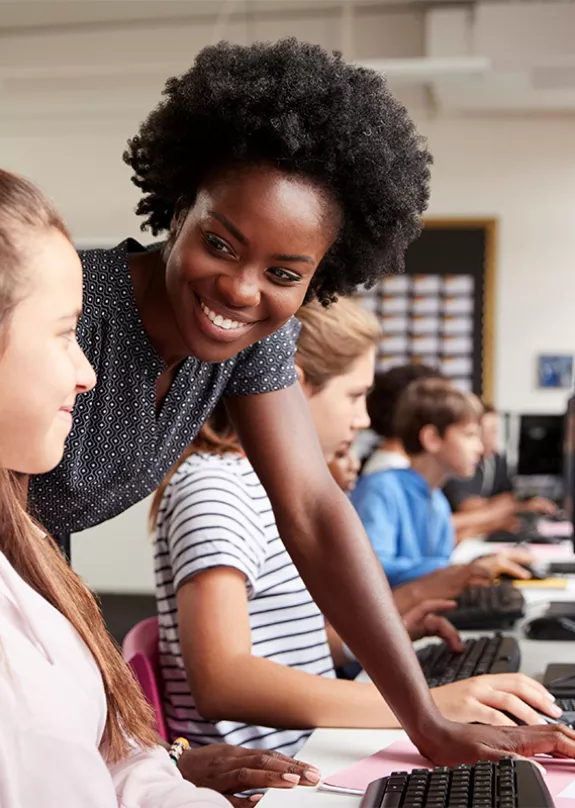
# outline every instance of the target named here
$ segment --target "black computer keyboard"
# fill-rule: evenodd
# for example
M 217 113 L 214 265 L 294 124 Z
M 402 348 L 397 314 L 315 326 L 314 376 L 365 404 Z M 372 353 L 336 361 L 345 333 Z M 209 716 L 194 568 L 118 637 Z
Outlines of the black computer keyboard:
M 575 575 L 575 562 L 552 562 L 545 565 L 543 565 L 547 574 L 551 576 Z
M 556 703 L 564 713 L 560 718 L 560 722 L 572 727 L 575 727 L 575 699 L 567 697 L 556 697 Z
M 464 764 L 454 767 L 439 767 L 430 770 L 418 769 L 409 772 L 395 772 L 370 784 L 361 803 L 361 808 L 554 808 L 554 803 L 539 771 L 532 763 L 526 760 L 514 760 L 507 758 L 496 763 L 481 761 L 473 766 Z
M 429 686 L 434 687 L 484 674 L 518 672 L 520 664 L 520 650 L 518 642 L 515 638 L 497 634 L 492 637 L 482 637 L 465 641 L 463 653 L 456 653 L 443 643 L 435 643 L 427 646 L 417 652 L 417 656 Z
M 510 581 L 486 587 L 474 587 L 466 589 L 457 600 L 457 608 L 444 614 L 455 627 L 461 630 L 503 629 L 510 627 L 519 619 L 524 616 L 525 601 L 520 591 L 514 587 Z
M 554 544 L 562 541 L 561 536 L 543 535 L 539 532 L 539 524 L 541 517 L 537 514 L 528 512 L 519 514 L 519 526 L 517 530 L 513 532 L 505 530 L 498 530 L 491 533 L 486 536 L 484 540 L 488 542 L 521 543 L 533 543 Z M 545 516 L 547 522 L 552 520 Z

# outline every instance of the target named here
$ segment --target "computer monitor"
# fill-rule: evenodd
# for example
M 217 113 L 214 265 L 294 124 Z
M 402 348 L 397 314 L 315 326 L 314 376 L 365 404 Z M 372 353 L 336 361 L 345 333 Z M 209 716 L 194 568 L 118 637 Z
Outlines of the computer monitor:
M 564 424 L 564 494 L 563 507 L 569 520 L 574 523 L 574 545 L 575 543 L 575 511 L 574 507 L 575 497 L 575 395 L 569 399 Z
M 518 453 L 517 474 L 521 476 L 529 476 L 533 475 L 562 477 L 563 471 L 563 449 L 564 415 L 522 415 L 520 419 Z

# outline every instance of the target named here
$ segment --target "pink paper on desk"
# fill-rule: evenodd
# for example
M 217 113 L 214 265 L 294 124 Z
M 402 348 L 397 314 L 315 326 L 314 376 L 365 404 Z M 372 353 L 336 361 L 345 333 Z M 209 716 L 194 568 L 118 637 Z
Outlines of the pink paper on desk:
M 402 738 L 379 752 L 329 776 L 321 785 L 329 789 L 358 794 L 362 794 L 373 780 L 389 775 L 393 771 L 409 771 L 415 768 L 433 768 L 433 763 L 420 755 L 415 746 L 408 740 Z M 575 808 L 575 762 L 570 760 L 554 760 L 550 758 L 540 757 L 536 759 L 546 770 L 545 780 L 557 808 Z M 569 796 L 559 797 L 565 791 Z
M 409 740 L 403 739 L 394 742 L 384 749 L 328 777 L 323 784 L 331 788 L 363 793 L 369 783 L 376 779 L 389 775 L 392 771 L 409 770 L 416 768 L 433 768 L 433 764 L 427 759 L 421 756 L 415 746 Z
M 536 559 L 541 561 L 552 560 L 571 560 L 573 557 L 573 545 L 565 543 L 563 544 L 529 544 L 526 549 Z
M 559 544 L 539 544 L 531 543 L 524 547 L 535 559 L 540 561 L 553 560 L 571 560 L 573 557 L 573 545 L 567 542 Z M 504 545 L 496 545 L 500 548 L 505 549 L 517 549 L 517 545 L 513 544 L 506 544 Z
M 570 521 L 554 522 L 542 519 L 538 522 L 537 529 L 540 535 L 544 537 L 549 537 L 570 538 L 573 534 L 573 526 Z
M 572 543 L 566 541 L 559 544 L 535 544 L 521 545 L 522 549 L 526 549 L 537 560 L 543 561 L 548 560 L 572 560 L 574 553 Z M 515 543 L 504 543 L 496 542 L 489 544 L 489 553 L 496 553 L 505 550 L 513 550 L 519 546 Z

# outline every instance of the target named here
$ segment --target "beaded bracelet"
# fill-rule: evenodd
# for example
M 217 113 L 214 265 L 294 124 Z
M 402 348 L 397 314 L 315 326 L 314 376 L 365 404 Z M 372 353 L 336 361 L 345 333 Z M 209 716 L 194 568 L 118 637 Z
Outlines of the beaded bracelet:
M 187 739 L 182 737 L 179 737 L 174 740 L 169 749 L 168 752 L 170 758 L 175 765 L 177 765 L 179 760 L 184 752 L 189 748 L 189 743 Z

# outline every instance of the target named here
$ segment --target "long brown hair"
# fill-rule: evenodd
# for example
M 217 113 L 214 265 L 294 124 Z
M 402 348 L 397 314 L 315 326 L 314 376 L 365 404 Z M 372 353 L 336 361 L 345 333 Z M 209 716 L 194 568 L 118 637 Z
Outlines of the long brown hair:
M 26 513 L 22 504 L 22 490 L 15 474 L 0 466 L 0 549 L 23 580 L 66 617 L 78 632 L 96 661 L 102 676 L 107 702 L 107 716 L 102 747 L 109 762 L 116 762 L 129 753 L 129 739 L 148 747 L 157 744 L 152 713 L 135 679 L 107 631 L 96 600 L 77 574 L 69 567 L 56 544 L 50 537 L 41 535 L 39 527 Z M 25 292 L 22 278 L 26 239 L 32 231 L 39 233 L 55 228 L 68 237 L 68 233 L 59 215 L 38 189 L 27 180 L 0 169 L 0 339 L 0 359 L 2 348 L 9 340 L 10 315 Z
M 241 451 L 241 446 L 222 399 L 216 405 L 210 417 L 209 421 L 204 424 L 194 441 L 188 446 L 164 478 L 154 494 L 149 512 L 149 529 L 152 533 L 156 529 L 158 514 L 164 494 L 174 474 L 187 458 L 198 453 L 222 455 L 229 453 L 237 453 Z

